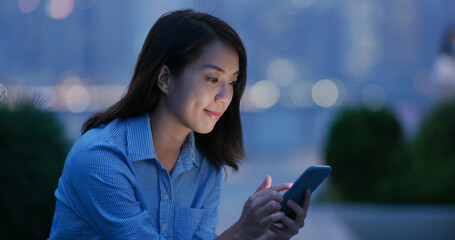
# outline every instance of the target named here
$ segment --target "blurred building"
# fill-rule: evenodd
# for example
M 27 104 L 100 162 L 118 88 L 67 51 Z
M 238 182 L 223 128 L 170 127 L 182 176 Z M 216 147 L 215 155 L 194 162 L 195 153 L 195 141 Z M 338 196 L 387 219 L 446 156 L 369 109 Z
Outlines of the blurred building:
M 224 19 L 238 31 L 246 46 L 248 54 L 248 84 L 242 104 L 244 115 L 245 137 L 251 149 L 261 149 L 268 146 L 293 149 L 306 145 L 322 145 L 330 121 L 339 108 L 348 105 L 364 105 L 372 109 L 388 107 L 396 111 L 408 131 L 412 131 L 418 123 L 422 113 L 432 100 L 432 82 L 431 67 L 437 52 L 442 32 L 448 24 L 455 22 L 455 1 L 447 0 L 423 1 L 399 0 L 350 0 L 346 1 L 318 0 L 211 1 L 207 0 L 176 1 L 26 0 L 0 1 L 0 83 L 7 88 L 10 96 L 27 87 L 42 87 L 42 93 L 50 99 L 46 106 L 51 110 L 71 114 L 97 111 L 110 105 L 120 97 L 132 75 L 136 59 L 149 28 L 162 13 L 175 9 L 190 8 L 214 14 Z

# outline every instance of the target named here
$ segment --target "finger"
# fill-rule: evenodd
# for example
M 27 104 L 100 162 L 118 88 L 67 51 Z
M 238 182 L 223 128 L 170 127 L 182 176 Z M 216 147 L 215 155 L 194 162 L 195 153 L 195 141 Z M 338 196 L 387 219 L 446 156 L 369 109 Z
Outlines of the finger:
M 284 225 L 285 226 L 281 227 L 281 231 L 282 231 L 287 234 L 290 234 L 290 236 L 296 235 L 299 231 L 300 228 L 304 226 L 303 225 L 301 226 L 296 222 L 287 216 L 285 215 L 282 219 L 281 217 L 281 221 Z
M 279 192 L 286 190 L 288 190 L 292 185 L 292 183 L 282 183 L 284 184 L 275 185 L 270 187 L 269 189 L 272 190 Z
M 281 220 L 284 225 L 281 229 L 286 231 L 292 234 L 293 235 L 297 234 L 300 228 L 304 226 L 302 226 L 298 225 L 295 221 L 290 218 L 286 216 L 284 216 Z
M 311 192 L 308 188 L 305 192 L 304 199 L 301 201 L 303 201 L 302 206 L 305 210 L 306 211 L 308 211 L 311 200 Z
M 264 179 L 264 180 L 255 192 L 257 192 L 270 187 L 271 185 L 271 176 L 267 175 L 266 176 Z
M 263 207 L 270 202 L 276 202 L 279 204 L 283 199 L 283 195 L 282 195 L 278 192 L 272 190 L 266 189 L 252 195 L 249 199 L 252 207 L 257 209 Z
M 277 239 L 289 239 L 291 238 L 286 236 L 284 231 L 279 227 L 275 225 L 273 225 L 268 229 L 271 231 L 279 238 Z
M 297 204 L 297 203 L 292 200 L 288 200 L 287 205 L 295 212 L 297 217 L 303 217 L 304 220 L 306 217 L 306 210 L 301 206 Z
M 299 205 L 295 202 L 291 200 L 290 199 L 287 203 L 287 204 L 296 214 L 295 220 L 294 220 L 298 227 L 300 228 L 304 226 L 304 222 L 306 218 L 307 214 L 307 212 L 303 207 Z
M 256 203 L 258 205 L 266 204 L 268 201 L 273 200 L 280 202 L 283 200 L 283 195 L 278 192 L 289 189 L 292 184 L 285 183 L 287 184 L 282 184 L 273 186 L 256 192 L 252 195 L 250 197 L 251 201 Z
M 281 228 L 295 228 L 294 226 L 296 225 L 294 220 L 293 220 L 290 218 L 286 216 L 285 216 L 281 219 L 281 223 L 282 222 L 284 226 Z
M 298 233 L 292 233 L 288 228 L 277 226 L 279 225 L 274 224 L 268 229 L 271 231 L 279 238 L 277 239 L 291 239 L 292 236 Z
M 281 208 L 281 204 L 279 202 L 275 201 L 269 201 L 269 202 L 265 204 L 263 208 L 260 209 L 258 213 L 260 217 L 261 216 L 266 216 L 270 214 L 272 214 L 279 211 Z
M 285 217 L 285 214 L 282 212 L 278 211 L 278 212 L 273 213 L 264 218 L 264 221 L 263 221 L 265 225 L 269 226 Z
M 258 197 L 264 197 L 268 195 L 270 195 L 274 197 L 274 199 L 277 199 L 277 201 L 282 201 L 282 194 L 278 192 L 280 191 L 273 190 L 276 188 L 271 187 L 269 188 L 267 188 L 254 193 L 253 195 L 257 196 Z M 281 200 L 279 199 L 280 198 L 281 198 Z M 278 198 L 276 197 L 280 197 Z
M 279 228 L 283 228 L 286 226 L 281 222 L 277 222 L 273 223 L 273 226 L 275 226 Z

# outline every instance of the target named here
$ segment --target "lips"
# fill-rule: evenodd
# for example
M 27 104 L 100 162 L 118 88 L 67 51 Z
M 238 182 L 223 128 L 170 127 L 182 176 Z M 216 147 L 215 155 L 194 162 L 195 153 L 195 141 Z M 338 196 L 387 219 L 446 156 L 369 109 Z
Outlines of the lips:
M 212 111 L 205 109 L 204 108 L 204 112 L 211 117 L 216 120 L 219 120 L 222 114 L 222 112 Z

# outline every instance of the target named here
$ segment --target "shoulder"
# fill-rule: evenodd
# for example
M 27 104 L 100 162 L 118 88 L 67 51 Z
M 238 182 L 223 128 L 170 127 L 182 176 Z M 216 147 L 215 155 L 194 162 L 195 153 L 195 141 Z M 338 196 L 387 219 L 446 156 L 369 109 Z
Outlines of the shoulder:
M 102 125 L 96 128 L 91 129 L 82 135 L 78 140 L 74 146 L 85 146 L 108 145 L 119 145 L 119 137 L 126 136 L 127 126 L 127 119 L 116 119 L 106 125 Z
M 125 149 L 122 145 L 125 133 L 125 121 L 121 120 L 115 120 L 110 123 L 90 130 L 83 134 L 75 143 L 69 153 L 66 159 L 64 173 L 76 176 L 85 176 L 93 174 L 94 172 L 118 170 L 127 167 L 127 158 Z

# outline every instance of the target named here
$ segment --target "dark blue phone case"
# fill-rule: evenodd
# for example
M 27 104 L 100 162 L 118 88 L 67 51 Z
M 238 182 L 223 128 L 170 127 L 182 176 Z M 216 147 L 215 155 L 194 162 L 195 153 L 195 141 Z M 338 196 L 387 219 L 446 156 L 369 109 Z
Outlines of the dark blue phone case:
M 295 215 L 294 211 L 287 205 L 287 201 L 290 199 L 299 204 L 300 204 L 304 196 L 305 190 L 309 188 L 312 193 L 324 180 L 331 173 L 332 169 L 330 166 L 324 165 L 314 165 L 306 169 L 301 175 L 294 183 L 292 187 L 284 194 L 283 199 L 281 203 L 281 211 L 285 213 L 290 218 L 294 219 Z

